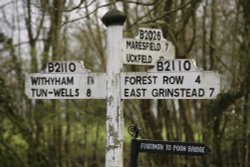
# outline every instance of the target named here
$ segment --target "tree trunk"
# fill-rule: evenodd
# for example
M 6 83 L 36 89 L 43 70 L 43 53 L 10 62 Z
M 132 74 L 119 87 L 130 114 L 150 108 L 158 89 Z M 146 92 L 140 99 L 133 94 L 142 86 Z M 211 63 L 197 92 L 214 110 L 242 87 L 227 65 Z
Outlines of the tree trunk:
M 52 34 L 51 32 L 52 46 L 52 59 L 53 61 L 57 61 L 61 59 L 61 55 L 62 51 L 61 46 L 61 37 L 60 33 L 62 20 L 62 12 L 64 9 L 64 3 L 66 3 L 62 0 L 54 0 L 53 3 L 53 9 L 50 16 L 51 18 L 51 26 Z M 61 110 L 60 106 L 59 101 L 55 100 L 52 100 L 54 113 L 55 115 L 53 133 L 54 133 L 54 137 L 55 163 L 55 167 L 62 167 L 63 163 L 62 150 L 62 144 L 63 142 L 62 137 Z

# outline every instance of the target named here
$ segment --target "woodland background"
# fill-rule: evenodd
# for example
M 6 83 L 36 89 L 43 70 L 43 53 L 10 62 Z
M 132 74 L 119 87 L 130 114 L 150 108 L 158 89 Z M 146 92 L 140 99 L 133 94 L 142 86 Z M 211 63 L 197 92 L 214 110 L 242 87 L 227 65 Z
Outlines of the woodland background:
M 197 66 L 207 70 L 218 71 L 223 77 L 223 91 L 215 100 L 125 100 L 124 105 L 125 128 L 131 125 L 136 123 L 142 126 L 145 131 L 141 138 L 175 141 L 196 142 L 206 143 L 213 152 L 203 157 L 196 157 L 150 154 L 139 154 L 139 166 L 152 167 L 250 167 L 250 47 L 250 0 L 125 0 L 117 2 L 109 0 L 1 0 L 0 5 L 0 136 L 0 167 L 103 167 L 105 158 L 105 136 L 106 104 L 105 100 L 29 100 L 24 94 L 24 73 L 37 73 L 44 69 L 48 61 L 56 60 L 83 60 L 86 67 L 93 72 L 106 72 L 106 39 L 105 35 L 106 29 L 100 18 L 110 9 L 115 7 L 126 14 L 127 18 L 124 28 L 124 37 L 134 38 L 137 34 L 138 28 L 143 27 L 157 28 L 162 29 L 164 36 L 167 40 L 172 41 L 176 48 L 176 58 L 192 58 L 196 60 Z M 124 166 L 129 166 L 130 158 L 130 136 L 125 129 L 124 154 Z M 133 71 L 146 70 L 146 67 L 123 65 L 127 71 Z

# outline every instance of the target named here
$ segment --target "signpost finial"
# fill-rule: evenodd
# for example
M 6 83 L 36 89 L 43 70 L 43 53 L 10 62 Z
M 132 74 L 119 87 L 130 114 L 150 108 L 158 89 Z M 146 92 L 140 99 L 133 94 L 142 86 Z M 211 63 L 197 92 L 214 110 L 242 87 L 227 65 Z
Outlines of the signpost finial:
M 123 25 L 126 19 L 126 15 L 122 12 L 116 9 L 113 9 L 109 11 L 101 18 L 103 19 L 101 19 L 105 26 L 108 26 L 106 27 L 113 25 Z

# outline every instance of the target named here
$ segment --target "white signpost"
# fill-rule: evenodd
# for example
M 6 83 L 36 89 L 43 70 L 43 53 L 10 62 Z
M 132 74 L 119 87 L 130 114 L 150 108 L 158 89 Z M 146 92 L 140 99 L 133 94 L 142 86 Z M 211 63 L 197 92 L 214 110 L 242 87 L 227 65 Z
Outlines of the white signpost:
M 131 72 L 121 73 L 121 98 L 124 99 L 211 99 L 215 98 L 220 93 L 221 81 L 220 76 L 216 73 L 212 71 L 202 71 L 195 66 L 194 60 L 186 59 L 177 59 L 175 60 L 158 61 L 153 69 L 149 72 Z
M 123 135 L 124 123 L 122 106 L 123 106 L 122 99 L 121 101 L 119 90 L 120 92 L 120 79 L 119 75 L 122 69 L 121 58 L 121 47 L 122 33 L 123 25 L 127 17 L 121 12 L 115 9 L 106 13 L 102 19 L 103 22 L 107 28 L 107 62 L 106 66 L 107 76 L 108 77 L 107 82 L 107 98 L 106 129 L 106 142 L 105 163 L 105 167 L 123 167 L 123 139 L 124 139 Z
M 221 83 L 219 75 L 211 71 L 203 71 L 197 68 L 194 60 L 186 59 L 174 59 L 175 55 L 174 47 L 170 42 L 163 38 L 162 31 L 157 29 L 140 28 L 137 37 L 134 39 L 126 38 L 122 39 L 122 32 L 123 24 L 126 18 L 124 14 L 117 10 L 110 10 L 102 19 L 103 23 L 107 26 L 107 73 L 92 73 L 83 66 L 83 62 L 79 61 L 75 61 L 49 62 L 46 69 L 40 73 L 27 74 L 25 77 L 25 94 L 31 99 L 106 99 L 107 103 L 106 135 L 106 144 L 105 167 L 123 167 L 123 122 L 122 99 L 209 99 L 214 98 L 219 94 Z M 122 72 L 122 62 L 125 64 L 148 65 L 156 65 L 153 69 L 147 72 Z
M 106 73 L 89 73 L 91 72 L 83 67 L 83 62 L 79 61 L 69 61 L 65 62 L 61 61 L 62 62 L 57 62 L 49 62 L 46 69 L 40 73 L 27 74 L 25 77 L 25 93 L 29 98 L 34 99 L 94 99 L 92 98 L 100 99 L 104 99 L 106 96 Z
M 138 32 L 138 36 L 135 37 L 135 39 L 127 38 L 123 38 L 122 41 L 122 52 L 123 64 L 127 64 L 146 65 L 154 65 L 156 61 L 160 58 L 169 59 L 174 59 L 175 53 L 174 47 L 171 42 L 170 42 L 163 38 L 162 31 L 159 29 L 140 28 Z

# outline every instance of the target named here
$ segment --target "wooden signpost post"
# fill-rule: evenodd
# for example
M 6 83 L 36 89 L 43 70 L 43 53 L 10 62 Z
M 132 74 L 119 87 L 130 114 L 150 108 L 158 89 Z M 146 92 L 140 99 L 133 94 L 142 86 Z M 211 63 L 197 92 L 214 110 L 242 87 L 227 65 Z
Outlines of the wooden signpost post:
M 121 44 L 122 36 L 123 24 L 126 18 L 124 14 L 119 11 L 114 9 L 105 14 L 102 20 L 107 28 L 107 62 L 106 66 L 107 74 L 107 98 L 106 131 L 106 150 L 105 163 L 105 167 L 123 167 L 123 133 L 124 123 L 123 118 L 122 103 L 119 92 L 120 88 L 120 79 L 119 75 L 122 69 L 121 58 L 119 55 L 121 54 Z
M 106 73 L 93 73 L 84 67 L 82 61 L 65 61 L 49 62 L 46 69 L 39 73 L 27 74 L 25 81 L 25 94 L 31 99 L 106 99 L 107 103 L 106 134 L 106 144 L 105 167 L 123 167 L 123 130 L 124 124 L 122 106 L 122 99 L 207 99 L 216 98 L 220 91 L 220 76 L 212 71 L 203 71 L 195 66 L 195 60 L 187 59 L 174 59 L 174 47 L 170 42 L 163 38 L 162 31 L 157 29 L 140 28 L 136 39 L 122 38 L 122 31 L 126 16 L 121 12 L 115 9 L 106 13 L 102 19 L 103 22 L 107 28 L 107 58 Z M 210 150 L 204 144 L 173 142 L 146 140 L 136 140 L 135 138 L 132 142 L 133 151 L 136 158 L 139 152 L 151 152 L 188 155 L 206 155 Z M 147 65 L 156 66 L 148 72 L 122 72 L 122 62 L 126 64 Z

